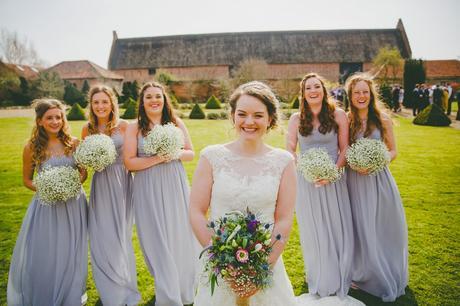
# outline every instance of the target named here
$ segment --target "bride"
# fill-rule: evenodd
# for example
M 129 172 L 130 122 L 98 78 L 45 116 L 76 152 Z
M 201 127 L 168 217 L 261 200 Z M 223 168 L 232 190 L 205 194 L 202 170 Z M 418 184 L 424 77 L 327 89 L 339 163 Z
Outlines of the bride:
M 272 239 L 279 234 L 283 238 L 274 245 L 269 258 L 269 263 L 273 272 L 273 280 L 270 287 L 261 291 L 255 289 L 249 295 L 249 305 L 279 306 L 292 305 L 363 305 L 362 303 L 351 298 L 340 299 L 334 296 L 320 299 L 316 296 L 306 295 L 295 297 L 283 263 L 281 255 L 289 236 L 292 227 L 296 189 L 296 179 L 295 166 L 292 156 L 286 151 L 268 146 L 264 142 L 264 135 L 270 130 L 276 127 L 278 122 L 278 100 L 268 86 L 260 82 L 249 82 L 237 88 L 230 98 L 231 118 L 238 136 L 235 141 L 221 145 L 213 145 L 203 149 L 194 177 L 191 193 L 190 216 L 192 227 L 196 236 L 203 247 L 210 244 L 212 233 L 207 226 L 208 222 L 207 216 L 208 210 L 210 219 L 216 219 L 229 212 L 237 210 L 243 212 L 248 208 L 259 217 L 262 222 L 273 224 Z M 196 306 L 218 305 L 223 306 L 233 306 L 241 301 L 232 291 L 231 286 L 224 281 L 219 280 L 212 296 L 208 281 L 203 272 L 194 304 Z

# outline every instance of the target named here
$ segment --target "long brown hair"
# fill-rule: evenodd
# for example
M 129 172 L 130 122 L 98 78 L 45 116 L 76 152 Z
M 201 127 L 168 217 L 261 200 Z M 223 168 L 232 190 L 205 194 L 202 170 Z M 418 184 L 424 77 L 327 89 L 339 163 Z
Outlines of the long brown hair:
M 381 105 L 374 82 L 370 76 L 364 73 L 357 73 L 348 78 L 345 85 L 347 95 L 350 101 L 350 110 L 348 115 L 350 123 L 350 127 L 349 140 L 350 144 L 354 143 L 357 139 L 358 134 L 362 131 L 363 127 L 357 109 L 353 104 L 352 97 L 354 87 L 358 82 L 363 81 L 368 85 L 370 93 L 370 99 L 368 107 L 368 117 L 364 134 L 364 137 L 368 137 L 372 133 L 375 128 L 379 129 L 383 139 L 386 140 L 386 133 L 385 128 L 382 122 L 382 111 L 379 105 Z
M 93 110 L 92 105 L 92 99 L 95 94 L 102 92 L 106 94 L 109 98 L 112 108 L 107 125 L 106 126 L 106 130 L 111 136 L 117 126 L 119 120 L 119 116 L 118 101 L 113 91 L 110 87 L 103 85 L 94 85 L 90 90 L 88 94 L 89 108 L 89 117 L 88 130 L 90 135 L 99 133 L 98 124 L 98 119 Z
M 299 131 L 302 136 L 307 136 L 311 134 L 313 130 L 313 113 L 306 99 L 305 94 L 306 81 L 311 78 L 317 78 L 320 82 L 322 87 L 323 93 L 323 97 L 321 110 L 318 115 L 318 119 L 320 123 L 319 129 L 318 129 L 320 133 L 325 134 L 333 130 L 337 132 L 338 128 L 338 124 L 336 123 L 334 115 L 335 107 L 333 104 L 328 102 L 328 93 L 326 88 L 322 77 L 315 73 L 310 73 L 305 75 L 300 83 L 300 91 L 299 95 L 300 107 L 300 118 Z
M 44 98 L 34 100 L 33 103 L 35 110 L 35 125 L 33 128 L 29 141 L 32 151 L 32 160 L 36 168 L 46 159 L 46 150 L 49 138 L 45 129 L 39 125 L 39 122 L 47 111 L 51 109 L 59 109 L 61 113 L 63 123 L 62 127 L 58 133 L 57 137 L 64 146 L 64 153 L 68 155 L 73 151 L 72 138 L 70 134 L 69 128 L 64 109 L 64 105 L 59 101 L 55 99 L 50 99 Z
M 170 99 L 165 90 L 162 84 L 157 82 L 153 81 L 152 82 L 148 82 L 143 85 L 140 91 L 139 96 L 138 122 L 139 128 L 143 136 L 146 136 L 150 129 L 149 126 L 150 121 L 145 111 L 144 104 L 144 93 L 148 88 L 153 87 L 161 89 L 163 97 L 163 102 L 164 102 L 161 119 L 161 124 L 173 123 L 173 124 L 177 125 L 176 118 L 172 111 L 173 109 Z

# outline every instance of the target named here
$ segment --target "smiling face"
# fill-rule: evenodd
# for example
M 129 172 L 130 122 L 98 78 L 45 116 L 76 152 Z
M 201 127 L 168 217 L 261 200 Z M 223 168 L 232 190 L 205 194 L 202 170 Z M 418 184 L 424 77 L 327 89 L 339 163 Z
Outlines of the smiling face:
M 45 130 L 48 134 L 52 134 L 57 135 L 63 126 L 63 115 L 62 111 L 58 108 L 51 108 L 46 111 L 41 119 L 38 119 L 38 120 L 37 124 Z
M 321 105 L 322 102 L 324 97 L 324 88 L 321 82 L 318 78 L 314 77 L 309 77 L 305 82 L 304 92 L 303 93 L 304 97 L 310 106 L 319 105 Z
M 91 99 L 91 109 L 95 115 L 98 119 L 103 119 L 108 120 L 110 115 L 113 110 L 112 104 L 110 98 L 106 93 L 101 91 L 93 95 Z
M 232 114 L 236 130 L 240 138 L 247 140 L 256 140 L 262 138 L 266 133 L 271 120 L 269 116 L 267 108 L 264 103 L 255 97 L 247 95 L 241 95 L 236 104 L 236 108 L 234 114 Z
M 143 100 L 145 112 L 148 115 L 152 116 L 157 115 L 161 115 L 164 105 L 164 99 L 162 89 L 157 87 L 148 87 L 143 93 Z
M 371 94 L 369 86 L 366 82 L 361 80 L 362 81 L 359 81 L 353 86 L 351 96 L 352 106 L 358 110 L 368 109 L 371 98 Z

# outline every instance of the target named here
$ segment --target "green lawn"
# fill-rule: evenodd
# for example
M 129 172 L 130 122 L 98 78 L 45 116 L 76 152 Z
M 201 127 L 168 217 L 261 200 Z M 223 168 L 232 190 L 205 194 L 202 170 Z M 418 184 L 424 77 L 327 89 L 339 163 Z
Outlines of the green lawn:
M 459 288 L 460 282 L 460 240 L 456 238 L 460 231 L 460 155 L 458 151 L 460 147 L 460 131 L 449 128 L 437 128 L 412 125 L 408 119 L 399 119 L 395 128 L 399 151 L 398 159 L 390 166 L 400 190 L 405 208 L 409 230 L 410 272 L 410 282 L 405 295 L 393 303 L 385 303 L 385 305 L 458 305 L 460 298 Z M 9 264 L 16 237 L 32 193 L 22 186 L 21 171 L 21 153 L 32 126 L 32 118 L 9 118 L 0 120 L 0 213 L 1 217 L 0 226 L 0 305 L 6 304 L 6 287 Z M 198 121 L 186 120 L 197 153 L 206 145 L 226 142 L 233 138 L 234 132 L 227 121 L 198 120 Z M 297 295 L 307 290 L 303 275 L 303 263 L 298 236 L 296 224 L 283 258 Z M 154 283 L 144 263 L 136 235 L 134 241 L 137 260 L 138 282 L 145 306 L 153 303 Z M 358 291 L 352 290 L 351 295 L 370 305 L 384 305 L 378 299 Z M 268 143 L 278 147 L 284 147 L 284 131 L 276 131 L 267 136 Z M 97 304 L 98 296 L 90 273 L 88 280 L 89 305 Z M 83 122 L 71 122 L 73 135 L 79 135 Z M 197 162 L 196 160 L 185 165 L 190 181 Z M 85 184 L 85 190 L 89 192 L 89 179 Z

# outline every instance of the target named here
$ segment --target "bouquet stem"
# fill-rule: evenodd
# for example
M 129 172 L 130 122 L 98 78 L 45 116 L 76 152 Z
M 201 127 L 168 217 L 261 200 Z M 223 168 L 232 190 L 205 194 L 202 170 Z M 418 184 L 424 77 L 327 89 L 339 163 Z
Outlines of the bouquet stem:
M 247 297 L 241 297 L 237 295 L 236 298 L 236 305 L 239 306 L 249 306 L 249 298 Z

